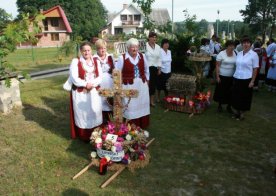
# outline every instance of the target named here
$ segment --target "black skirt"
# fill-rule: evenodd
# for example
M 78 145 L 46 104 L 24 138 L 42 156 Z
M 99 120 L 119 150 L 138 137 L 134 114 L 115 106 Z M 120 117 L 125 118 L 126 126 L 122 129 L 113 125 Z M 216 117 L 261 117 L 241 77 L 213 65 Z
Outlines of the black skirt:
M 153 95 L 155 94 L 156 86 L 157 75 L 158 71 L 157 67 L 151 66 L 149 68 L 150 75 L 149 84 L 149 95 Z
M 168 81 L 169 77 L 170 79 L 171 73 L 163 73 L 162 71 L 160 75 L 158 75 L 157 80 L 157 90 L 162 90 L 166 91 L 167 89 L 166 85 Z
M 265 81 L 267 85 L 271 86 L 276 87 L 276 80 L 268 78 L 267 77 Z
M 252 98 L 253 94 L 253 88 L 250 88 L 248 87 L 251 80 L 251 78 L 249 79 L 238 79 L 234 78 L 233 81 L 232 96 L 231 103 L 232 107 L 236 109 L 236 110 L 245 111 L 249 111 L 251 107 Z
M 220 74 L 220 83 L 216 83 L 215 91 L 214 93 L 213 100 L 221 104 L 230 104 L 231 102 L 231 94 L 233 79 L 233 77 L 221 76 Z

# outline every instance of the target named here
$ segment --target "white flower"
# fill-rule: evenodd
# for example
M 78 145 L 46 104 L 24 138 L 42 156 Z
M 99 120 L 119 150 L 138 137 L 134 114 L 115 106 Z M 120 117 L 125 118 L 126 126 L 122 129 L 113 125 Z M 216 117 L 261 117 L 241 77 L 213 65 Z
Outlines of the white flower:
M 91 151 L 91 156 L 92 158 L 96 158 L 97 154 L 94 150 L 92 153 Z
M 132 139 L 131 135 L 127 134 L 126 136 L 126 140 L 130 141 Z
M 149 136 L 149 132 L 148 131 L 144 131 L 144 134 L 147 139 Z
M 98 133 L 99 132 L 96 131 L 92 132 L 92 136 L 95 137 L 99 136 L 98 135 Z
M 116 148 L 117 147 L 113 146 L 111 147 L 111 151 L 115 153 L 116 152 Z
M 96 144 L 101 143 L 102 143 L 102 139 L 100 138 L 96 138 L 95 142 Z

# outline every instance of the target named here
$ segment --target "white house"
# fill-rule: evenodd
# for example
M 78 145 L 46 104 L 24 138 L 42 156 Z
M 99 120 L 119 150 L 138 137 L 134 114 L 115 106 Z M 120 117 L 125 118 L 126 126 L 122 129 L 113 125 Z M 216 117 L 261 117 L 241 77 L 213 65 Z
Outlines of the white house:
M 142 11 L 132 4 L 123 4 L 123 8 L 120 12 L 113 14 L 109 14 L 108 22 L 106 26 L 102 29 L 100 33 L 102 38 L 103 37 L 107 34 L 109 34 L 114 35 L 123 33 L 128 34 L 136 34 L 140 32 L 143 33 L 144 29 L 143 26 L 144 16 Z M 171 22 L 170 17 L 167 9 L 152 9 L 152 13 L 150 15 L 151 20 L 157 25 L 166 25 L 170 20 Z

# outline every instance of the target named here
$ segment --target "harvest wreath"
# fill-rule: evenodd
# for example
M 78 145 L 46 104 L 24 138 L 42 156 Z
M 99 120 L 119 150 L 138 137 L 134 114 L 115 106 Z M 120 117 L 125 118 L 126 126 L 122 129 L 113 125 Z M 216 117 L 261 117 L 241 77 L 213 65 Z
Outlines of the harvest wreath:
M 149 132 L 140 128 L 134 124 L 124 123 L 119 124 L 119 126 L 116 126 L 116 123 L 108 122 L 108 124 L 100 128 L 95 129 L 91 135 L 91 144 L 96 151 L 91 152 L 91 157 L 95 165 L 99 166 L 99 170 L 100 174 L 104 174 L 108 170 L 114 171 L 119 169 L 122 165 L 127 167 L 130 171 L 134 171 L 134 169 L 139 168 L 145 167 L 149 163 L 150 155 L 147 146 L 149 136 Z M 120 164 L 114 164 L 116 163 L 122 163 Z

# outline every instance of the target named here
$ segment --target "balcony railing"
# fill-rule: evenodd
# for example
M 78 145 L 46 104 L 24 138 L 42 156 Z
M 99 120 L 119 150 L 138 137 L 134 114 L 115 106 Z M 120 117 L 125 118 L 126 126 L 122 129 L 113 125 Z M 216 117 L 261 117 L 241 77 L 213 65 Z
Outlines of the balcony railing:
M 135 25 L 139 26 L 140 25 L 140 21 L 129 21 L 131 20 L 127 21 L 129 20 L 124 20 L 123 22 L 122 20 L 122 25 Z

